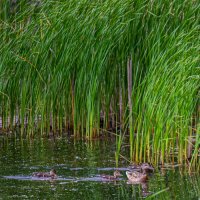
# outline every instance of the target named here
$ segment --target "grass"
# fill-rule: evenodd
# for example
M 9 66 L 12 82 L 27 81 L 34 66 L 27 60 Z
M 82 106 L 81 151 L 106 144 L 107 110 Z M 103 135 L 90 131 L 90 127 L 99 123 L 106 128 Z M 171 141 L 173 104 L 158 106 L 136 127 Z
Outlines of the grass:
M 148 161 L 164 163 L 167 158 L 183 163 L 187 158 L 188 137 L 192 135 L 197 137 L 191 164 L 195 164 L 198 159 L 199 137 L 199 84 L 200 80 L 199 55 L 200 50 L 199 21 L 199 5 L 197 1 L 184 0 L 167 2 L 163 0 L 159 1 L 138 1 L 126 0 L 122 2 L 114 0 L 97 1 L 81 0 L 57 1 L 44 1 L 38 3 L 23 1 L 10 5 L 8 1 L 1 1 L 0 6 L 0 76 L 0 111 L 4 128 L 14 129 L 13 123 L 8 123 L 8 117 L 12 122 L 16 115 L 20 121 L 22 135 L 25 127 L 29 135 L 36 134 L 38 129 L 42 135 L 54 131 L 73 130 L 75 136 L 90 139 L 101 136 L 101 129 L 111 129 L 116 131 L 120 128 L 122 132 L 128 129 L 130 154 L 130 159 L 137 162 Z M 123 141 L 116 140 L 117 150 L 122 145 Z M 28 122 L 27 126 L 23 123 L 25 118 Z M 178 156 L 175 154 L 178 147 Z M 118 150 L 115 155 L 120 155 Z M 120 139 L 125 138 L 119 135 Z

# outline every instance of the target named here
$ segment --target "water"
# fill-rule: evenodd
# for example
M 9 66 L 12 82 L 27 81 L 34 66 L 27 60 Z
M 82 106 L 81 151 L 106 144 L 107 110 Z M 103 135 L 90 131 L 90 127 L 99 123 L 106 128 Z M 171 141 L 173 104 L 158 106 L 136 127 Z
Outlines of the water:
M 161 170 L 157 169 L 155 173 L 149 179 L 148 184 L 130 184 L 127 180 L 125 173 L 128 163 L 121 159 L 119 169 L 124 176 L 118 181 L 106 181 L 99 176 L 102 174 L 112 174 L 115 168 L 115 162 L 114 158 L 115 144 L 114 140 L 98 141 L 94 141 L 90 143 L 63 138 L 51 139 L 35 139 L 31 140 L 12 138 L 0 138 L 0 199 L 78 199 L 139 199 L 147 197 L 147 199 L 200 199 L 200 181 L 198 173 L 193 173 L 189 175 L 188 173 L 182 173 L 178 170 L 166 169 L 168 170 Z M 50 171 L 51 168 L 56 168 L 58 175 L 58 179 L 54 180 L 33 178 L 31 174 L 37 171 Z M 129 152 L 121 152 L 125 155 Z

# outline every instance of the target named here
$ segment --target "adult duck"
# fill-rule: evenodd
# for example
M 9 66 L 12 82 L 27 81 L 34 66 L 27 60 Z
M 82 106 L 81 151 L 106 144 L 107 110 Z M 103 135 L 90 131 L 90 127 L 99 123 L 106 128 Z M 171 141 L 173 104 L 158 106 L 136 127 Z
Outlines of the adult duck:
M 154 171 L 154 167 L 149 163 L 141 163 L 140 165 L 142 172 L 149 173 L 153 173 Z
M 149 163 L 141 163 L 139 164 L 132 164 L 129 168 L 129 170 L 134 171 L 142 172 L 149 173 L 155 172 L 154 171 L 154 167 Z
M 51 169 L 50 172 L 34 172 L 32 175 L 32 176 L 40 178 L 49 178 L 56 179 L 57 177 L 56 170 L 55 169 Z
M 101 178 L 109 180 L 117 180 L 120 176 L 121 178 L 122 174 L 120 172 L 116 170 L 115 172 L 114 170 L 114 175 L 101 175 Z
M 147 181 L 148 179 L 148 177 L 146 173 L 144 172 L 140 173 L 142 172 L 135 171 L 129 172 L 131 171 L 126 171 L 126 175 L 129 181 L 133 183 L 143 183 Z

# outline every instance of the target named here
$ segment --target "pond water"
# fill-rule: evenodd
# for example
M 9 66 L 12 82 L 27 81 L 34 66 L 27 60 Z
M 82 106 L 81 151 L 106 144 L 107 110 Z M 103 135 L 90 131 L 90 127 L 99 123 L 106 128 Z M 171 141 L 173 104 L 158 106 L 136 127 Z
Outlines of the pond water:
M 105 141 L 105 140 L 94 141 L 89 143 L 80 140 L 76 141 L 72 139 L 63 138 L 51 139 L 25 139 L 2 137 L 0 141 L 0 199 L 89 199 L 138 199 L 142 198 L 151 199 L 200 199 L 200 181 L 198 172 L 190 174 L 181 172 L 177 169 L 173 170 L 172 169 L 162 170 L 156 169 L 156 172 L 151 176 L 146 184 L 130 184 L 127 180 L 125 173 L 128 165 L 127 161 L 121 160 L 119 164 L 119 169 L 123 175 L 119 181 L 106 181 L 99 176 L 102 174 L 112 174 L 115 168 L 115 161 L 114 157 L 115 147 L 115 141 L 110 139 Z M 51 168 L 55 168 L 58 174 L 58 179 L 54 180 L 34 178 L 30 175 L 34 172 L 41 171 L 50 171 Z

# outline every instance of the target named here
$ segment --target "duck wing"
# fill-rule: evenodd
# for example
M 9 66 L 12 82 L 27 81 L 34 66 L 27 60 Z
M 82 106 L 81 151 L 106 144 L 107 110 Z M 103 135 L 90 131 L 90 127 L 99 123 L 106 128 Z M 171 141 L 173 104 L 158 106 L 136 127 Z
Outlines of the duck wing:
M 50 177 L 50 173 L 38 172 L 34 172 L 32 175 L 32 176 L 39 177 L 39 178 L 42 177 Z
M 139 172 L 135 171 L 131 172 L 128 172 L 129 175 L 135 178 L 141 177 L 143 175 Z
M 115 177 L 114 176 L 102 174 L 101 176 L 100 174 L 101 178 L 108 179 L 114 179 Z

